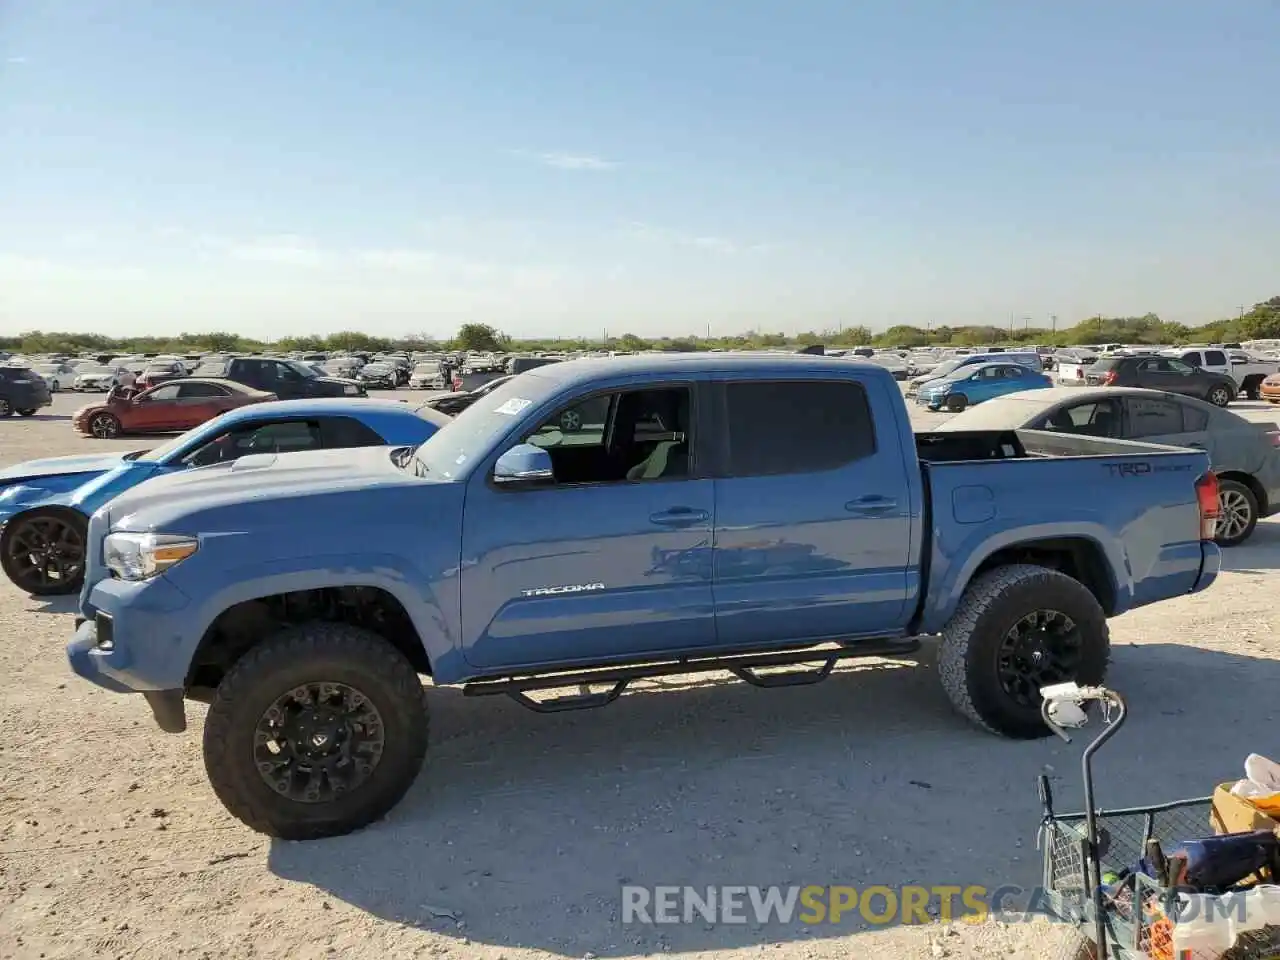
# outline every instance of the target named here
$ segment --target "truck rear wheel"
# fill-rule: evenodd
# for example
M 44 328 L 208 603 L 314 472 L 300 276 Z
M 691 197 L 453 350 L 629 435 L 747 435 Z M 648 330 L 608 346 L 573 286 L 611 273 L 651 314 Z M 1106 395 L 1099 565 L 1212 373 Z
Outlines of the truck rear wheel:
M 1040 713 L 1040 687 L 1071 680 L 1083 685 L 1103 682 L 1110 656 L 1109 633 L 1104 612 L 1094 595 L 1078 581 L 1056 570 L 1031 564 L 1015 564 L 994 569 L 973 580 L 944 630 L 938 660 L 942 686 L 958 712 L 990 732 L 1022 740 L 1049 735 Z
M 380 819 L 406 794 L 421 768 L 427 747 L 428 720 L 424 691 L 415 669 L 399 651 L 372 632 L 342 624 L 315 622 L 283 631 L 250 650 L 226 673 L 214 696 L 204 730 L 203 750 L 206 769 L 215 793 L 228 811 L 256 831 L 282 839 L 305 840 L 346 834 Z

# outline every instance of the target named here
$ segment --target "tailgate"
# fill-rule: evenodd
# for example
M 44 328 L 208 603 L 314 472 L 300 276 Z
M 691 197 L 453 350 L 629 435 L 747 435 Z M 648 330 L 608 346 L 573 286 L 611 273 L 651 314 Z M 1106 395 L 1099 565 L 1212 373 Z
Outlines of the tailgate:
M 1012 459 L 921 463 L 928 481 L 933 537 L 922 631 L 940 629 L 976 568 L 996 550 L 1034 541 L 1072 541 L 1105 565 L 1115 598 L 1112 614 L 1204 587 L 1201 577 L 1217 572 L 1200 539 L 1200 516 L 1195 481 L 1210 468 L 1208 454 L 1155 444 L 1028 431 L 1016 431 L 1028 456 Z M 1209 552 L 1217 557 L 1217 547 L 1209 544 Z

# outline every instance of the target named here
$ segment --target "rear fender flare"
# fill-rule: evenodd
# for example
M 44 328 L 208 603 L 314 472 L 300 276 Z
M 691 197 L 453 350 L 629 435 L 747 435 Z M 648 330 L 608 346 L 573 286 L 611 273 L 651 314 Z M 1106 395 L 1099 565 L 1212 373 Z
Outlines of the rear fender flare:
M 1114 534 L 1098 523 L 1075 521 L 1023 526 L 985 536 L 975 530 L 974 535 L 949 547 L 943 543 L 935 545 L 925 606 L 921 616 L 920 633 L 938 633 L 952 617 L 976 571 L 997 551 L 1037 541 L 1060 539 L 1083 539 L 1095 544 L 1105 559 L 1115 598 L 1114 616 L 1129 608 L 1133 594 L 1133 579 L 1128 562 Z M 964 562 L 957 564 L 948 561 L 947 557 L 965 557 Z

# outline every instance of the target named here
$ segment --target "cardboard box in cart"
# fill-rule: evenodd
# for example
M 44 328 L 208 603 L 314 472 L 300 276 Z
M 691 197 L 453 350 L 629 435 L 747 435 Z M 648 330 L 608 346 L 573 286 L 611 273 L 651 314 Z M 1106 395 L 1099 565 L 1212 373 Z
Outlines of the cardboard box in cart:
M 1234 783 L 1220 784 L 1213 793 L 1210 820 L 1212 826 L 1217 834 L 1235 833 L 1258 830 L 1275 830 L 1280 827 L 1280 821 L 1252 804 L 1246 799 L 1232 795 L 1230 791 Z M 1280 804 L 1274 812 L 1280 816 Z

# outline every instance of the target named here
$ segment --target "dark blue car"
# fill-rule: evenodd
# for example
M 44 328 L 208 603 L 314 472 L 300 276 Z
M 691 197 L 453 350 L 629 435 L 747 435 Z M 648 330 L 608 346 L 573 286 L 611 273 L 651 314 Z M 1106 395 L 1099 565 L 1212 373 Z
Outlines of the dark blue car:
M 259 403 L 230 411 L 151 450 L 122 454 L 79 455 L 29 461 L 0 472 L 0 564 L 8 578 L 23 590 L 39 596 L 78 591 L 84 572 L 84 538 L 89 515 L 115 497 L 154 476 L 231 461 L 248 454 L 359 447 L 418 445 L 452 418 L 429 407 L 414 409 L 398 402 L 332 398 Z

